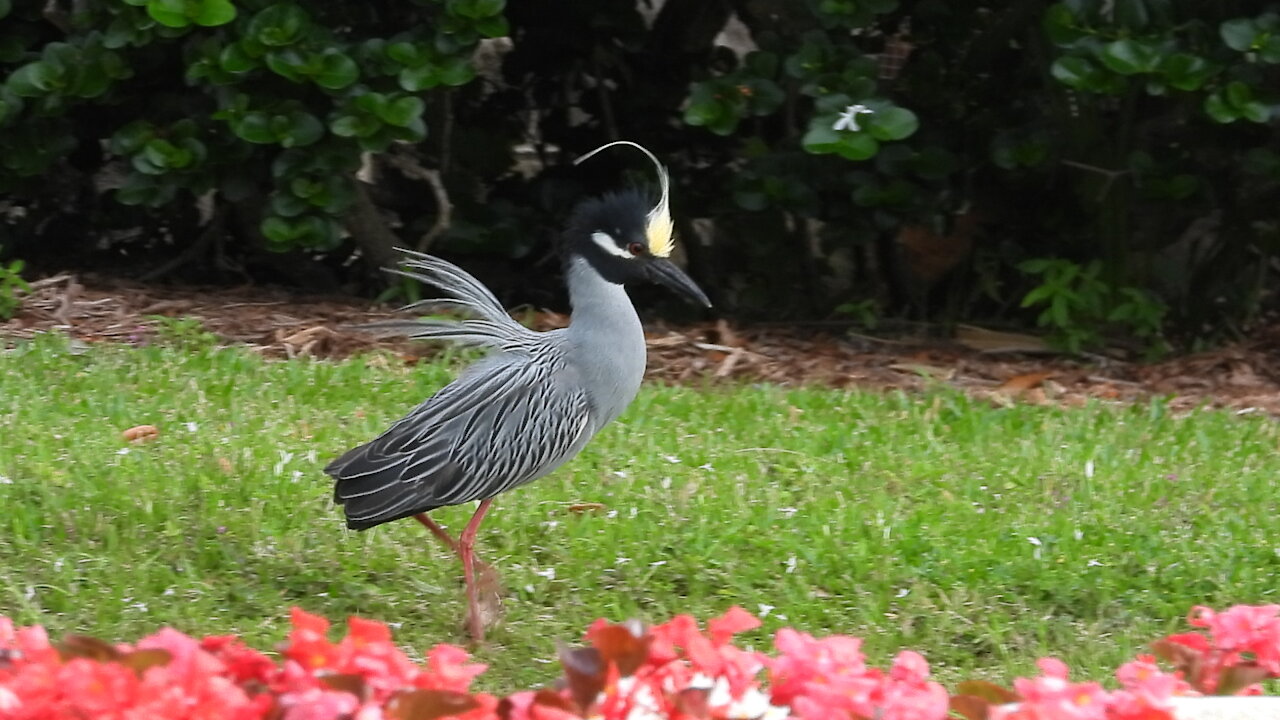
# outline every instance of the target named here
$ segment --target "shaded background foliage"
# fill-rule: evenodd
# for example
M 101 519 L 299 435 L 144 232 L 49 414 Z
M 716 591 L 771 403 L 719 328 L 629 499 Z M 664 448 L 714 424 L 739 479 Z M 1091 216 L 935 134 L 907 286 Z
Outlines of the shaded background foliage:
M 438 0 L 302 3 L 265 0 L 0 0 L 0 186 L 4 192 L 0 247 L 39 268 L 90 267 L 154 278 L 285 282 L 310 290 L 384 291 L 375 268 L 393 262 L 395 245 L 429 249 L 473 267 L 508 302 L 563 306 L 551 248 L 565 213 L 583 195 L 646 179 L 644 166 L 622 152 L 572 168 L 571 159 L 609 139 L 634 139 L 653 149 L 672 168 L 679 231 L 691 270 L 724 311 L 746 320 L 850 320 L 871 324 L 897 318 L 1035 325 L 1077 351 L 1119 338 L 1146 352 L 1225 338 L 1248 329 L 1272 304 L 1280 234 L 1273 207 L 1279 184 L 1280 9 L 1273 3 L 1181 0 L 1093 0 L 950 3 L 939 0 L 521 0 Z M 856 104 L 871 110 L 851 125 L 840 116 Z

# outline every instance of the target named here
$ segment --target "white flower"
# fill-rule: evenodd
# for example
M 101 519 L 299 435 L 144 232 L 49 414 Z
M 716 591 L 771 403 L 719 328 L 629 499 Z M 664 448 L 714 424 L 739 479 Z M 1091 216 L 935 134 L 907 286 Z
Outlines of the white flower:
M 857 115 L 862 114 L 874 114 L 874 111 L 862 104 L 854 104 L 846 107 L 839 117 L 833 125 L 833 130 L 839 131 L 847 129 L 856 132 L 861 131 L 857 119 Z

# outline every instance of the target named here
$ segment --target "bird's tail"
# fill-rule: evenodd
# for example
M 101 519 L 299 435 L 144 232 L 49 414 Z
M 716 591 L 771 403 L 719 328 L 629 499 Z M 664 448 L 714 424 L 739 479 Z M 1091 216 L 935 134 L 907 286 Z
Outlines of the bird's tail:
M 401 335 L 417 339 L 443 340 L 466 345 L 501 348 L 525 339 L 531 331 L 511 319 L 495 296 L 480 282 L 461 268 L 439 258 L 408 250 L 400 250 L 407 256 L 400 268 L 388 268 L 387 272 L 409 278 L 439 288 L 445 296 L 421 301 L 402 307 L 402 311 L 426 309 L 446 309 L 458 311 L 471 317 L 461 320 L 431 318 L 416 320 L 393 320 L 362 325 L 361 328 L 383 335 Z

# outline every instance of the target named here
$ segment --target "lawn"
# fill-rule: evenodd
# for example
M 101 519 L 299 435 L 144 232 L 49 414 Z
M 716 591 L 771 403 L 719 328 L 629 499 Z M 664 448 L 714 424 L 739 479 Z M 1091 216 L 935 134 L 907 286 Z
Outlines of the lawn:
M 562 471 L 500 499 L 480 532 L 480 553 L 504 572 L 507 616 L 477 657 L 493 666 L 479 688 L 499 693 L 551 680 L 556 641 L 573 641 L 595 617 L 663 619 L 683 611 L 706 619 L 735 603 L 768 616 L 747 641 L 763 648 L 778 626 L 862 636 L 873 663 L 884 664 L 900 647 L 922 650 L 945 682 L 976 675 L 1003 682 L 1048 652 L 1098 678 L 1163 633 L 1179 629 L 1190 605 L 1280 602 L 1280 433 L 1274 420 L 1207 410 L 1177 417 L 1158 402 L 1134 407 L 996 407 L 945 389 L 922 395 L 748 385 L 646 388 L 631 409 Z M 55 337 L 0 353 L 0 614 L 50 628 L 123 641 L 168 624 L 195 634 L 236 632 L 263 648 L 283 638 L 291 604 L 337 619 L 354 613 L 390 621 L 402 646 L 416 652 L 436 642 L 463 642 L 460 567 L 411 520 L 356 534 L 344 528 L 321 468 L 333 455 L 370 438 L 451 377 L 458 358 L 411 366 L 385 354 L 340 361 L 265 361 L 244 349 L 218 349 L 185 334 L 173 346 L 74 350 Z M 160 439 L 138 447 L 123 442 L 120 432 L 139 423 L 159 426 Z M 471 508 L 447 508 L 435 515 L 456 530 Z M 604 509 L 576 513 L 578 503 L 601 503 Z

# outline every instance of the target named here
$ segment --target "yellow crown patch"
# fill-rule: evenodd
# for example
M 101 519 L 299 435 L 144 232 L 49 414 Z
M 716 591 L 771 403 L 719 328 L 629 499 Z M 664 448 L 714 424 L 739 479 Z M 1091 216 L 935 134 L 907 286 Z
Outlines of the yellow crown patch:
M 649 252 L 655 257 L 668 258 L 674 249 L 674 225 L 670 214 L 669 201 L 669 176 L 667 170 L 651 152 L 642 146 L 632 141 L 620 140 L 603 145 L 587 153 L 574 161 L 575 166 L 604 150 L 617 145 L 625 145 L 633 147 L 644 153 L 653 163 L 658 173 L 661 191 L 661 200 L 647 215 L 645 232 Z

